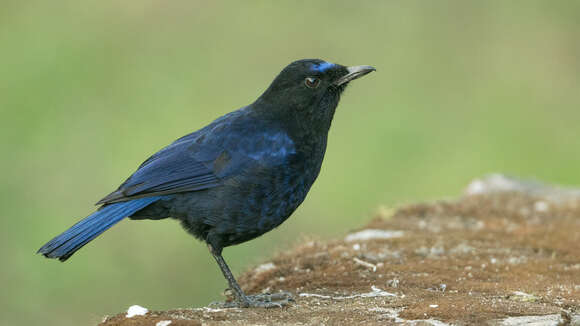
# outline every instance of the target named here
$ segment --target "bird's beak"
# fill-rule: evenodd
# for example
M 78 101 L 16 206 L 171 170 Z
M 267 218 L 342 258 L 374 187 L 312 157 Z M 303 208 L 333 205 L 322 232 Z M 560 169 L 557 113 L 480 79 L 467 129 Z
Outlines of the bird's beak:
M 334 83 L 337 86 L 339 86 L 353 80 L 363 76 L 371 72 L 376 70 L 374 67 L 366 65 L 362 65 L 360 66 L 352 66 L 347 68 L 348 72 L 347 74 L 337 79 Z

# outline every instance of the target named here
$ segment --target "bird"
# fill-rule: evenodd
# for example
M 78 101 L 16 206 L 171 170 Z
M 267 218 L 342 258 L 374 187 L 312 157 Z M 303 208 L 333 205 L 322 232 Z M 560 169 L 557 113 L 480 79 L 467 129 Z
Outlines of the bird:
M 78 250 L 124 218 L 135 220 L 172 218 L 179 220 L 186 231 L 206 244 L 222 272 L 234 297 L 228 305 L 238 307 L 279 307 L 292 300 L 290 293 L 282 295 L 245 295 L 221 254 L 224 248 L 254 239 L 275 228 L 285 221 L 304 200 L 320 172 L 327 145 L 328 133 L 341 95 L 350 82 L 375 70 L 373 66 L 346 66 L 319 59 L 303 59 L 292 62 L 281 71 L 262 94 L 253 103 L 220 117 L 203 128 L 179 138 L 144 161 L 133 174 L 114 191 L 97 202 L 97 210 L 42 246 L 37 252 L 47 257 L 66 261 Z

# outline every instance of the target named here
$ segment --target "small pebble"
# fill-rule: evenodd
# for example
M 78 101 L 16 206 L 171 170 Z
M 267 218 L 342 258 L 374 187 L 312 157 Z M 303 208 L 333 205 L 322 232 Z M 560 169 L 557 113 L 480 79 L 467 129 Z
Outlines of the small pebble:
M 138 305 L 133 305 L 129 307 L 126 316 L 126 318 L 131 318 L 135 316 L 143 315 L 147 314 L 148 310 L 147 308 L 142 307 Z

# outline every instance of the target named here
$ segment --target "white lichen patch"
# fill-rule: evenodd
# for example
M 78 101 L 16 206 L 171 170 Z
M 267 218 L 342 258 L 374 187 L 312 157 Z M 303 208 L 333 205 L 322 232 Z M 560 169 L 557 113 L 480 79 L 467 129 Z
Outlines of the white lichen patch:
M 170 320 L 163 320 L 158 322 L 157 322 L 155 326 L 167 326 L 171 324 L 173 322 Z
M 350 234 L 346 236 L 345 241 L 349 242 L 356 241 L 366 241 L 376 239 L 385 239 L 398 238 L 404 235 L 404 231 L 394 230 L 387 230 L 371 229 L 367 229 L 354 233 Z
M 509 317 L 504 319 L 499 322 L 499 325 L 506 326 L 518 326 L 522 325 L 537 326 L 551 326 L 551 325 L 555 326 L 563 324 L 563 320 L 560 314 L 553 314 L 552 315 L 534 316 L 527 316 Z
M 254 271 L 257 274 L 272 270 L 276 268 L 275 264 L 271 262 L 263 264 L 262 264 L 255 268 Z
M 367 293 L 357 294 L 352 295 L 348 296 L 332 296 L 316 294 L 308 293 L 300 293 L 299 296 L 302 297 L 312 297 L 324 299 L 339 300 L 344 300 L 358 298 L 384 297 L 396 297 L 396 294 L 390 293 L 382 290 L 373 285 L 371 288 L 372 291 Z
M 540 300 L 540 298 L 534 295 L 530 294 L 520 291 L 514 291 L 509 297 L 510 300 L 518 301 L 523 302 L 535 302 L 539 300 Z
M 547 202 L 545 201 L 536 201 L 534 204 L 534 210 L 538 212 L 546 212 L 549 210 L 549 206 Z
M 364 261 L 355 257 L 353 259 L 356 264 L 369 268 L 374 272 L 376 272 L 377 268 L 377 265 Z

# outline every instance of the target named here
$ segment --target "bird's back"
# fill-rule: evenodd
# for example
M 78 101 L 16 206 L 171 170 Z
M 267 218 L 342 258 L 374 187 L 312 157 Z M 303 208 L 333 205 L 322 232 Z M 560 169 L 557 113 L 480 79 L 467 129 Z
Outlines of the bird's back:
M 204 241 L 210 233 L 219 239 L 223 247 L 243 242 L 254 238 L 276 227 L 286 220 L 303 201 L 319 173 L 326 144 L 326 138 L 318 140 L 311 138 L 307 147 L 302 139 L 299 143 L 285 127 L 257 118 L 247 107 L 217 120 L 200 131 L 183 137 L 170 146 L 178 146 L 180 151 L 184 151 L 200 160 L 211 160 L 211 170 L 219 178 L 219 185 L 202 190 L 172 194 L 168 199 L 157 203 L 139 213 L 135 217 L 154 217 L 164 214 L 181 220 L 185 228 L 191 233 Z

